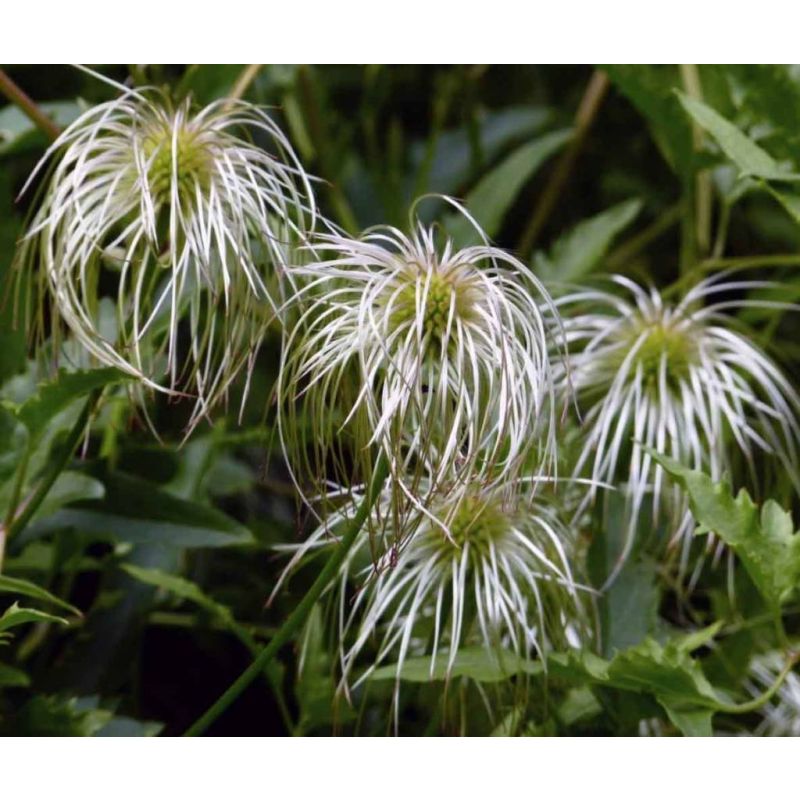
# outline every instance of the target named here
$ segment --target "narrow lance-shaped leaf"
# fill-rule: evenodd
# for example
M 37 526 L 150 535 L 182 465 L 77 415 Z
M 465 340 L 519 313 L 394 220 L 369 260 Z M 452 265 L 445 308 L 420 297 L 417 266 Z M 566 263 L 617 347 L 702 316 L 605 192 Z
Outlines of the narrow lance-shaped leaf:
M 46 613 L 35 609 L 23 608 L 18 605 L 18 603 L 13 603 L 0 618 L 0 635 L 14 627 L 24 624 L 34 622 L 55 622 L 64 625 L 68 625 L 67 620 Z
M 28 597 L 50 603 L 79 616 L 81 615 L 81 611 L 74 606 L 50 593 L 49 591 L 31 582 L 26 580 L 5 575 L 0 575 L 0 593 L 11 593 Z
M 538 273 L 546 280 L 571 281 L 576 280 L 591 272 L 606 254 L 614 238 L 632 222 L 641 210 L 642 204 L 639 199 L 631 199 L 615 206 L 597 215 L 582 221 L 558 239 L 548 254 L 536 253 L 535 264 Z
M 490 238 L 497 234 L 507 212 L 523 187 L 545 161 L 562 147 L 571 138 L 572 130 L 566 129 L 547 134 L 521 146 L 504 159 L 500 164 L 486 174 L 467 195 L 466 206 L 486 235 Z M 456 216 L 447 225 L 448 233 L 459 243 L 473 239 L 477 235 L 466 220 Z

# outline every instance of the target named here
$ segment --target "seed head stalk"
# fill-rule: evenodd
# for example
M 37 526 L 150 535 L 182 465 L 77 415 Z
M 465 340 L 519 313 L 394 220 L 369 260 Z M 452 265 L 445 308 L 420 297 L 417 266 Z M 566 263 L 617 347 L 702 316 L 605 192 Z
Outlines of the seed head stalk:
M 308 591 L 269 643 L 252 663 L 204 714 L 185 732 L 185 736 L 200 736 L 241 694 L 264 669 L 278 651 L 300 628 L 317 601 L 340 568 L 379 496 L 388 475 L 388 465 L 385 459 L 379 458 L 367 493 L 353 518 L 345 524 L 340 543 L 333 552 Z

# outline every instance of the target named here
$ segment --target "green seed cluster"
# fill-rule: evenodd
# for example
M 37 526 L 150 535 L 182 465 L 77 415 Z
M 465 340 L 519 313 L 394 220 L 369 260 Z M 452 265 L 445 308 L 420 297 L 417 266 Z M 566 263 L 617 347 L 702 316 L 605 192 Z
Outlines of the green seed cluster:
M 422 310 L 423 324 L 425 332 L 440 340 L 445 336 L 454 290 L 452 283 L 437 272 L 432 272 L 429 278 L 418 277 L 400 290 L 393 306 L 392 321 L 395 326 L 407 324 L 417 319 L 417 309 L 418 297 L 425 300 Z M 430 280 L 425 294 L 425 280 Z
M 642 344 L 637 356 L 647 383 L 658 383 L 659 375 L 662 358 L 666 360 L 666 375 L 668 384 L 674 386 L 688 376 L 695 357 L 694 347 L 689 332 L 668 327 L 659 323 L 653 326 Z
M 508 515 L 496 501 L 479 496 L 467 496 L 460 501 L 454 513 L 439 515 L 444 520 L 450 519 L 448 526 L 450 539 L 438 528 L 431 528 L 430 535 L 435 536 L 439 545 L 449 551 L 454 548 L 462 549 L 467 542 L 475 554 L 485 553 L 491 543 L 497 542 L 507 535 L 511 527 L 511 520 Z
M 196 185 L 200 185 L 201 189 L 207 186 L 211 161 L 208 152 L 191 131 L 179 131 L 175 141 L 175 149 L 177 168 L 178 195 L 181 203 L 189 201 L 194 195 Z M 149 135 L 144 141 L 144 154 L 149 163 L 152 158 L 148 171 L 148 181 L 151 192 L 157 202 L 168 203 L 171 199 L 170 192 L 173 170 L 173 142 L 171 129 Z
M 697 362 L 697 348 L 690 328 L 678 328 L 659 321 L 647 321 L 639 319 L 627 330 L 609 362 L 609 366 L 614 372 L 619 368 L 645 330 L 645 338 L 639 345 L 631 368 L 634 372 L 640 366 L 645 386 L 658 387 L 662 358 L 666 367 L 666 380 L 668 388 L 677 388 L 682 380 L 689 376 L 691 367 Z

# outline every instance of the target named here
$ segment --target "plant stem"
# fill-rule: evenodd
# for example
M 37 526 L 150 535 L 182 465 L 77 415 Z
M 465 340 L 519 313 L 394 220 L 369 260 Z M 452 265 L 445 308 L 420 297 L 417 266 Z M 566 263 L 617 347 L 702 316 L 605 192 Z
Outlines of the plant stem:
M 702 271 L 713 271 L 719 269 L 739 269 L 759 267 L 800 266 L 800 253 L 791 253 L 789 254 L 779 254 L 730 258 L 712 258 L 701 261 L 699 265 Z
M 696 247 L 703 255 L 709 251 L 711 235 L 710 237 L 712 202 L 712 188 L 710 176 L 707 170 L 699 170 L 695 176 L 695 188 L 693 210 L 695 215 L 694 234 Z M 681 79 L 686 93 L 694 99 L 703 102 L 703 94 L 699 71 L 697 65 L 682 64 L 680 68 Z M 696 154 L 702 150 L 705 134 L 703 128 L 693 120 L 692 127 L 693 149 Z
M 239 75 L 227 98 L 229 106 L 242 98 L 259 72 L 263 65 L 259 64 L 250 64 L 245 67 Z
M 780 688 L 785 679 L 800 659 L 800 653 L 794 653 L 788 657 L 786 663 L 773 684 L 763 693 L 751 701 L 739 704 L 724 706 L 718 706 L 717 710 L 722 713 L 735 714 L 740 714 L 749 713 L 756 710 L 771 699 Z
M 600 70 L 595 70 L 589 81 L 576 113 L 574 124 L 574 133 L 568 148 L 557 163 L 528 224 L 520 240 L 518 249 L 523 259 L 529 255 L 538 236 L 548 219 L 568 180 L 582 148 L 589 130 L 608 90 L 610 83 L 607 74 Z
M 103 389 L 95 389 L 89 395 L 80 414 L 73 427 L 68 434 L 67 439 L 60 453 L 49 462 L 49 467 L 24 507 L 7 528 L 7 536 L 9 540 L 22 531 L 26 526 L 39 508 L 55 482 L 66 466 L 73 454 L 100 399 Z
M 352 519 L 343 525 L 344 531 L 339 544 L 333 552 L 308 591 L 269 643 L 251 664 L 201 717 L 185 732 L 184 736 L 196 736 L 202 734 L 239 696 L 262 671 L 283 645 L 287 643 L 299 629 L 319 598 L 335 576 L 379 496 L 389 471 L 385 458 L 379 457 L 367 493 Z
M 34 124 L 38 128 L 52 140 L 56 140 L 61 133 L 60 129 L 39 107 L 4 71 L 0 68 L 0 93 L 6 96 L 9 101 L 19 107 L 23 112 Z

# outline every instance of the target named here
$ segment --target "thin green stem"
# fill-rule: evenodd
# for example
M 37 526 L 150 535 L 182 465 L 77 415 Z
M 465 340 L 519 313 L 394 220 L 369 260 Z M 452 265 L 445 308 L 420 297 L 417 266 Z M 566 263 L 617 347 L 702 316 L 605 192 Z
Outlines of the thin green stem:
M 34 124 L 38 128 L 52 140 L 56 140 L 61 133 L 60 129 L 39 107 L 4 71 L 0 69 L 0 93 L 6 96 L 9 101 L 18 107 Z
M 55 482 L 70 460 L 102 395 L 102 389 L 95 389 L 90 393 L 78 418 L 69 433 L 63 447 L 58 455 L 50 461 L 49 466 L 33 493 L 20 512 L 16 514 L 6 530 L 6 534 L 9 541 L 26 527 L 41 505 Z
M 679 292 L 689 285 L 695 282 L 697 275 L 718 270 L 731 270 L 778 267 L 800 267 L 800 253 L 796 254 L 780 254 L 727 258 L 711 258 L 696 263 L 695 268 L 683 274 L 663 292 L 663 297 L 669 297 Z
M 238 77 L 227 98 L 227 107 L 229 108 L 237 101 L 243 97 L 257 76 L 263 65 L 259 64 L 246 65 Z
M 282 646 L 288 642 L 300 628 L 317 601 L 336 575 L 379 496 L 389 472 L 385 459 L 381 457 L 378 461 L 368 490 L 353 518 L 343 525 L 344 530 L 340 541 L 308 591 L 269 643 L 251 664 L 201 717 L 186 731 L 185 736 L 196 736 L 201 734 L 233 703 L 274 657 Z
M 20 504 L 20 500 L 28 469 L 31 452 L 30 445 L 26 446 L 18 465 L 5 519 L 2 526 L 4 530 L 9 530 L 13 521 L 15 515 Z M 0 559 L 0 564 L 2 564 L 2 559 Z
M 712 188 L 710 176 L 707 170 L 698 170 L 694 177 L 695 184 L 692 204 L 694 213 L 693 239 L 693 247 L 703 253 L 707 253 L 710 247 L 712 206 Z M 688 95 L 698 101 L 703 102 L 703 93 L 699 70 L 697 65 L 682 64 L 679 68 L 684 89 Z M 696 154 L 702 150 L 705 137 L 705 130 L 694 121 L 692 125 L 693 149 Z
M 714 258 L 701 261 L 699 266 L 702 271 L 713 271 L 719 269 L 739 269 L 761 267 L 800 266 L 800 253 L 790 253 L 788 254 L 780 254 L 726 258 Z
M 750 701 L 739 704 L 715 706 L 716 710 L 722 713 L 735 714 L 743 714 L 753 712 L 769 701 L 780 688 L 786 678 L 800 659 L 800 653 L 795 653 L 789 656 L 786 663 L 773 684 L 762 694 Z

